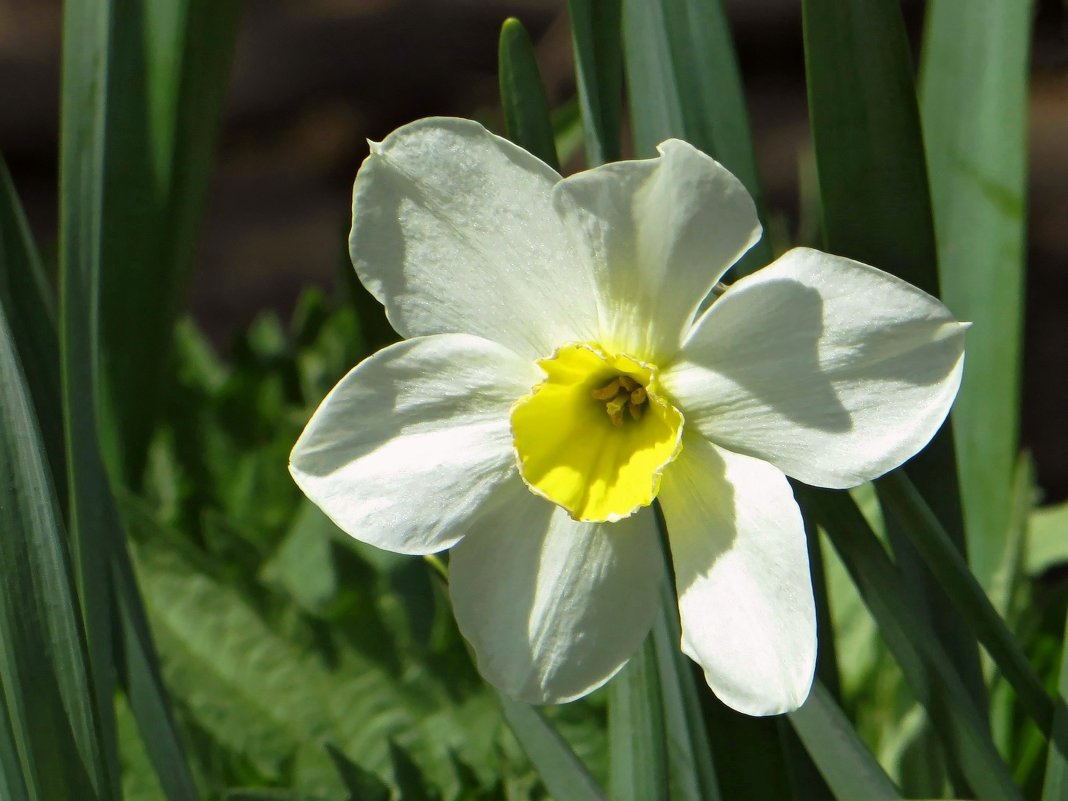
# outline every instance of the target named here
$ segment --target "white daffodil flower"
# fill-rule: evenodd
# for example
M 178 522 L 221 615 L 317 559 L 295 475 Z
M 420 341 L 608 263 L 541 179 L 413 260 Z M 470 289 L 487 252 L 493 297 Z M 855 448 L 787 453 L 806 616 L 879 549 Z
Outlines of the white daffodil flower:
M 449 589 L 458 623 L 487 679 L 510 696 L 536 703 L 562 702 L 587 694 L 614 675 L 644 640 L 657 614 L 664 572 L 652 502 L 662 505 L 677 584 L 683 651 L 703 667 L 710 688 L 729 706 L 755 716 L 796 709 L 809 693 L 815 664 L 816 626 L 803 522 L 786 476 L 821 487 L 848 488 L 890 470 L 924 447 L 946 417 L 961 380 L 964 328 L 939 301 L 884 271 L 802 247 L 735 283 L 698 317 L 699 305 L 728 268 L 762 235 L 754 203 L 740 182 L 717 162 L 680 140 L 663 142 L 655 159 L 614 163 L 564 178 L 536 158 L 470 120 L 428 119 L 405 126 L 375 145 L 356 177 L 350 250 L 358 274 L 404 339 L 358 364 L 325 398 L 293 449 L 290 469 L 301 489 L 345 532 L 374 546 L 411 555 L 451 549 Z

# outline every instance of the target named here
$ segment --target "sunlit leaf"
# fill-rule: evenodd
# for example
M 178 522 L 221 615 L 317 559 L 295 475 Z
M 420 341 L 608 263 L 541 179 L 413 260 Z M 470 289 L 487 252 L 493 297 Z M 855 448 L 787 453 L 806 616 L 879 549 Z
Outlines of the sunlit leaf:
M 5 708 L 0 720 L 0 761 L 7 790 L 14 799 L 21 795 L 42 801 L 63 801 L 75 797 L 98 801 L 117 798 L 100 741 L 100 720 L 94 709 L 86 646 L 56 499 L 31 401 L 4 312 L 0 307 L 0 532 L 0 671 L 0 695 Z
M 499 84 L 507 134 L 511 140 L 559 171 L 560 166 L 556 151 L 555 139 L 547 102 L 532 43 L 526 30 L 518 19 L 509 18 L 502 25 L 499 42 Z
M 608 730 L 610 757 L 609 801 L 667 801 L 669 788 L 667 747 L 665 739 L 663 700 L 661 695 L 659 671 L 652 633 L 609 684 L 609 707 Z
M 1020 378 L 1026 221 L 1024 207 L 1027 161 L 1029 55 L 1033 4 L 1030 0 L 933 0 L 927 7 L 920 87 L 923 131 L 936 233 L 942 297 L 958 318 L 974 322 L 968 334 L 963 383 L 953 410 L 954 427 L 968 537 L 969 562 L 986 587 L 1007 554 L 1011 533 L 1012 485 L 1018 447 Z

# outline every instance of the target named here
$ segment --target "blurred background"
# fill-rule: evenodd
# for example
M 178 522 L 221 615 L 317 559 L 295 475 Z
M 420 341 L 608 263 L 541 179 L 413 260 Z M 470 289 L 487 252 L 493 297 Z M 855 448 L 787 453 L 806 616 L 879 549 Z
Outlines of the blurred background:
M 575 96 L 565 0 L 247 0 L 224 112 L 223 127 L 189 298 L 190 313 L 225 357 L 231 338 L 267 308 L 288 320 L 302 286 L 334 287 L 347 265 L 345 249 L 352 178 L 367 152 L 366 138 L 379 139 L 400 124 L 429 115 L 471 116 L 501 132 L 497 95 L 497 35 L 505 17 L 518 16 L 536 41 L 541 69 L 554 107 Z M 1030 114 L 1029 263 L 1023 396 L 1023 442 L 1033 452 L 1046 502 L 1068 499 L 1068 5 L 1062 0 L 1038 0 L 1034 30 Z M 0 0 L 0 143 L 47 261 L 54 261 L 55 247 L 61 3 L 57 0 Z M 809 151 L 799 4 L 793 0 L 727 0 L 746 86 L 758 160 L 775 229 L 795 238 L 799 224 L 799 165 Z M 905 1 L 906 16 L 916 45 L 924 4 Z M 581 152 L 564 166 L 565 173 L 583 168 Z

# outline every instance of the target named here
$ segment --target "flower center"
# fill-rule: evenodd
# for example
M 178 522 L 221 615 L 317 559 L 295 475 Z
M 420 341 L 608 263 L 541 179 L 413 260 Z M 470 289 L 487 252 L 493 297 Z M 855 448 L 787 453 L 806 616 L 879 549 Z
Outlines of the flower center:
M 606 411 L 613 425 L 620 427 L 624 422 L 624 409 L 628 412 L 631 419 L 640 420 L 644 406 L 648 403 L 647 389 L 630 376 L 625 374 L 620 374 L 603 386 L 599 388 L 592 390 L 591 395 L 595 400 L 605 401 Z
M 652 503 L 659 489 L 662 472 L 680 451 L 683 419 L 679 411 L 658 394 L 655 367 L 623 354 L 612 354 L 589 342 L 562 346 L 551 357 L 538 361 L 547 377 L 516 403 L 512 410 L 511 425 L 520 473 L 532 491 L 563 507 L 578 521 L 617 521 Z

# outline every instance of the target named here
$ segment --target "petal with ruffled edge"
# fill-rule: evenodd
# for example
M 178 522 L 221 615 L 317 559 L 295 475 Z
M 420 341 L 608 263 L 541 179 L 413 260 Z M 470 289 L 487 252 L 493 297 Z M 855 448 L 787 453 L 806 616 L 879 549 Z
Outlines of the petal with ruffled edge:
M 321 403 L 296 444 L 290 458 L 290 470 L 297 484 L 339 527 L 357 539 L 391 551 L 415 554 L 433 553 L 453 545 L 466 530 L 502 500 L 497 491 L 516 471 L 509 421 L 509 407 L 543 376 L 537 366 L 498 344 L 474 336 L 457 334 L 411 339 L 383 349 L 351 370 Z
M 576 252 L 585 257 L 599 292 L 602 325 L 601 346 L 657 365 L 674 355 L 702 300 L 727 269 L 759 239 L 761 230 L 753 200 L 739 180 L 717 162 L 683 141 L 669 140 L 659 145 L 659 158 L 612 163 L 565 178 L 554 189 L 554 203 L 576 242 Z
M 769 461 L 789 475 L 813 485 L 837 488 L 852 487 L 894 468 L 919 451 L 937 431 L 949 411 L 961 379 L 965 324 L 957 323 L 941 301 L 873 266 L 799 247 L 767 267 L 737 282 L 700 318 L 674 364 L 661 372 L 661 383 L 684 414 L 687 425 L 723 447 Z
M 726 705 L 749 715 L 774 715 L 797 708 L 805 701 L 812 683 L 816 653 L 816 621 L 802 517 L 785 476 L 770 464 L 716 447 L 697 435 L 686 435 L 681 455 L 665 472 L 660 498 L 667 525 L 677 585 L 684 652 L 703 667 L 708 685 Z
M 597 309 L 590 277 L 580 269 L 551 203 L 552 189 L 561 176 L 530 154 L 472 121 L 433 117 L 403 126 L 375 145 L 355 178 L 350 254 L 361 281 L 384 306 L 394 328 L 404 337 L 451 332 L 471 333 L 499 342 L 530 358 L 546 357 L 563 342 L 596 339 Z
M 626 520 L 612 524 L 582 523 L 572 520 L 564 510 L 534 495 L 517 479 L 509 492 L 511 501 L 479 521 L 450 553 L 450 594 L 459 628 L 474 649 L 480 673 L 505 694 L 532 703 L 560 703 L 585 695 L 611 678 L 643 642 L 660 607 L 659 590 L 664 573 L 652 511 L 645 508 Z

